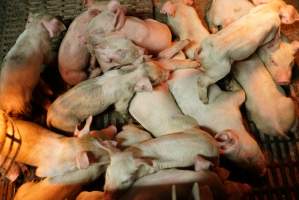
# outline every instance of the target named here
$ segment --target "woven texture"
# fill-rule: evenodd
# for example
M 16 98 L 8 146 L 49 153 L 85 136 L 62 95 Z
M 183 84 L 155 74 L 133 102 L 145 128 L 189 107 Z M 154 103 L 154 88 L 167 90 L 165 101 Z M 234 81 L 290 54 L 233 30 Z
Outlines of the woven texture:
M 255 137 L 265 152 L 269 162 L 268 166 L 267 175 L 264 179 L 258 180 L 258 184 L 254 186 L 254 191 L 248 199 L 275 200 L 299 199 L 299 133 L 291 134 L 289 139 L 280 139 L 267 136 L 257 133 L 252 126 L 252 132 L 255 132 Z M 76 16 L 83 11 L 81 0 L 0 0 L 0 62 L 11 47 L 19 34 L 23 31 L 28 13 L 36 11 L 47 11 L 51 14 L 55 15 L 62 16 L 67 25 Z M 153 7 L 152 1 L 148 0 L 126 0 L 121 2 L 129 6 L 129 13 L 143 18 L 151 17 L 155 16 L 159 21 L 166 18 L 159 14 L 159 9 Z M 0 198 L 3 200 L 10 200 L 15 192 L 20 183 L 12 184 L 5 180 L 0 182 Z M 112 124 L 117 124 L 117 120 L 115 119 L 113 113 L 109 115 L 105 115 L 103 119 L 99 119 L 99 123 L 108 124 L 112 122 Z M 299 41 L 299 29 L 297 24 L 286 29 L 291 36 L 292 34 L 292 39 L 297 38 Z M 201 13 L 204 11 L 203 6 L 208 0 L 197 0 L 196 8 Z M 299 8 L 299 0 L 287 0 Z M 154 0 L 155 5 L 161 4 L 164 0 Z

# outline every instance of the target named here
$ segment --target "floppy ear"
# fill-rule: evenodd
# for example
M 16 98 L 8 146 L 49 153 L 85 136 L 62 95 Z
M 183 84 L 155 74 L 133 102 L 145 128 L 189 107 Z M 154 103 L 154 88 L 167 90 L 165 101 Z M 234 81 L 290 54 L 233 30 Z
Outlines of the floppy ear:
M 294 7 L 290 5 L 285 5 L 287 6 L 283 6 L 280 10 L 281 23 L 282 22 L 284 24 L 292 24 L 296 21 L 299 21 L 299 15 L 297 11 Z
M 59 20 L 56 18 L 54 18 L 48 21 L 49 20 L 43 20 L 42 24 L 43 24 L 44 28 L 45 27 L 49 34 L 50 38 L 56 37 L 60 35 L 59 34 L 65 30 L 66 30 L 66 28 L 64 24 Z
M 165 14 L 167 14 L 169 16 L 175 16 L 176 10 L 176 6 L 170 1 L 168 1 L 164 3 L 160 11 L 160 13 Z
M 78 169 L 84 169 L 88 168 L 93 161 L 94 161 L 94 157 L 92 153 L 90 152 L 85 151 L 78 153 L 76 157 L 76 165 Z

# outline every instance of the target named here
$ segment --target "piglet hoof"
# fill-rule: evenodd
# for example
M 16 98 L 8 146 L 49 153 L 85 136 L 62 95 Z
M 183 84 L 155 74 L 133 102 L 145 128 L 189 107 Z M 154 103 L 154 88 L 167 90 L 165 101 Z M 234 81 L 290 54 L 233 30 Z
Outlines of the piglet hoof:
M 165 14 L 167 14 L 169 16 L 174 16 L 176 12 L 176 8 L 175 6 L 171 1 L 167 1 L 162 7 L 160 11 L 160 13 Z
M 213 168 L 214 164 L 210 161 L 206 160 L 206 159 L 199 155 L 195 158 L 195 171 L 209 170 Z

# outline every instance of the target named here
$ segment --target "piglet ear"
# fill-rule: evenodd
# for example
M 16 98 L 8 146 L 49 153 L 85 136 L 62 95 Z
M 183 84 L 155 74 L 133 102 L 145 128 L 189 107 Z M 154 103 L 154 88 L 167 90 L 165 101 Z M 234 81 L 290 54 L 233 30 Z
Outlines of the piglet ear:
M 219 148 L 220 152 L 220 153 L 225 154 L 229 154 L 232 152 L 237 151 L 239 140 L 238 135 L 231 130 L 226 130 L 219 133 L 215 136 L 215 138 L 218 143 Z
M 295 8 L 294 7 L 290 5 L 285 5 L 287 6 L 283 6 L 280 10 L 281 23 L 282 22 L 284 24 L 292 24 L 296 21 L 299 21 L 299 15 Z
M 141 79 L 140 79 L 135 86 L 135 91 L 137 92 L 148 91 L 152 91 L 153 89 L 152 85 L 149 79 L 145 77 Z
M 168 1 L 164 3 L 160 11 L 160 13 L 165 14 L 167 14 L 169 16 L 175 16 L 176 10 L 176 6 L 170 1 Z
M 56 37 L 60 35 L 59 34 L 63 31 L 67 29 L 66 28 L 64 24 L 59 20 L 56 18 L 54 18 L 48 21 L 44 20 L 42 23 L 44 27 L 45 27 L 48 32 L 50 36 L 50 38 Z
M 91 161 L 90 154 L 89 156 L 88 152 L 84 151 L 79 153 L 78 153 L 76 157 L 76 165 L 78 169 L 84 169 L 88 168 L 91 162 L 89 161 Z
M 294 56 L 296 53 L 299 49 L 299 41 L 295 41 L 297 40 L 293 41 L 292 40 L 291 45 L 293 50 Z

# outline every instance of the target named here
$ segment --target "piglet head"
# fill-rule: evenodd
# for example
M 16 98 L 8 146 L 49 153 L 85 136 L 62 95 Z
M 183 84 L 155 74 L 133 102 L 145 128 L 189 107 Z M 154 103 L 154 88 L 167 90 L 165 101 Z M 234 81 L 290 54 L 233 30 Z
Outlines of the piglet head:
M 282 41 L 280 40 L 276 42 L 277 44 L 272 45 L 273 41 L 261 49 L 261 51 L 260 55 L 266 66 L 276 83 L 280 85 L 287 85 L 289 84 L 291 80 L 292 68 L 294 64 L 294 55 L 297 50 L 299 47 L 299 45 L 297 41 L 290 43 L 286 41 Z
M 66 28 L 65 26 L 59 19 L 48 14 L 42 13 L 29 13 L 29 15 L 27 21 L 26 28 L 37 25 L 41 24 L 47 31 L 49 34 L 50 38 L 56 37 L 60 35 L 60 33 L 67 29 Z
M 299 15 L 297 11 L 293 6 L 289 5 L 286 5 L 281 7 L 280 12 L 281 22 L 284 24 L 293 24 L 294 22 L 299 20 Z
M 136 179 L 140 177 L 140 171 L 144 169 L 142 168 L 147 165 L 149 165 L 148 164 L 145 159 L 134 158 L 132 153 L 130 152 L 121 152 L 117 149 L 109 147 L 108 146 L 110 157 L 110 164 L 107 169 L 106 171 L 105 184 L 104 188 L 106 192 L 111 193 L 117 193 L 127 189 L 128 188 L 134 183 Z M 103 145 L 106 146 L 106 144 Z
M 266 167 L 266 163 L 264 155 L 260 149 L 258 145 L 254 140 L 254 139 L 247 134 L 239 134 L 232 130 L 225 130 L 225 131 L 218 133 L 215 137 L 218 143 L 220 149 L 220 153 L 224 154 L 227 158 L 239 165 L 240 167 L 245 168 L 255 173 L 262 175 L 264 175 Z
M 127 152 L 122 152 L 124 153 L 119 153 L 112 155 L 111 156 L 111 161 L 106 171 L 105 184 L 104 188 L 106 192 L 114 193 L 118 191 L 124 190 L 128 188 L 133 184 L 137 177 L 136 176 L 138 171 L 138 167 L 131 153 Z

